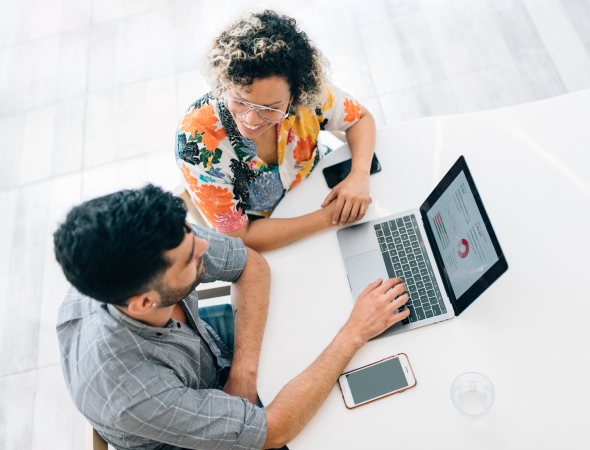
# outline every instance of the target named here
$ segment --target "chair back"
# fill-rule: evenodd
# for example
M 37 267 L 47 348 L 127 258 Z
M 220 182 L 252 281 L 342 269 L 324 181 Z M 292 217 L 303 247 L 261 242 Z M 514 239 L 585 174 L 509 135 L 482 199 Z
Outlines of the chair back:
M 108 444 L 104 440 L 88 422 L 86 422 L 86 450 L 108 450 Z

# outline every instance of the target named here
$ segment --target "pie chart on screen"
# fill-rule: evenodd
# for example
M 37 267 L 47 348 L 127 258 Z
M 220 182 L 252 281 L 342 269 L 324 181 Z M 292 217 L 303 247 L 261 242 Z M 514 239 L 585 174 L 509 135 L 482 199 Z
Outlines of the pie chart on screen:
M 461 239 L 458 244 L 458 248 L 457 249 L 459 257 L 463 259 L 467 257 L 469 252 L 469 244 L 467 240 L 465 239 Z

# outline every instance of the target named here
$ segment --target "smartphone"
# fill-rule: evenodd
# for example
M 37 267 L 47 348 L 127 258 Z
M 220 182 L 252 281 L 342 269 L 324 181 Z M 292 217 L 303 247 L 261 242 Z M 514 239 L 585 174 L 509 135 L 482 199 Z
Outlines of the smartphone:
M 413 372 L 406 354 L 402 353 L 354 370 L 342 374 L 338 380 L 340 388 L 345 404 L 349 410 L 381 398 L 401 392 L 414 387 L 417 383 Z
M 327 167 L 323 169 L 323 173 L 329 188 L 332 189 L 338 184 L 346 178 L 351 171 L 352 160 L 349 159 L 331 166 Z M 370 172 L 371 175 L 375 173 L 380 172 L 382 168 L 377 158 L 374 152 Z

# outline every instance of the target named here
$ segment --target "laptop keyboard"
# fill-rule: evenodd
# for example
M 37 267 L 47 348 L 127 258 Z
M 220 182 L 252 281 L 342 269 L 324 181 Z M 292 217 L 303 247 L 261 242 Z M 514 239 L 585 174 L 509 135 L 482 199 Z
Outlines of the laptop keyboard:
M 417 225 L 415 215 L 411 214 L 400 218 L 387 221 L 374 225 L 375 230 L 389 278 L 399 277 L 407 284 L 409 299 L 405 306 L 400 307 L 400 312 L 406 307 L 410 309 L 410 316 L 402 321 L 404 325 L 447 313 L 432 267 L 421 234 Z

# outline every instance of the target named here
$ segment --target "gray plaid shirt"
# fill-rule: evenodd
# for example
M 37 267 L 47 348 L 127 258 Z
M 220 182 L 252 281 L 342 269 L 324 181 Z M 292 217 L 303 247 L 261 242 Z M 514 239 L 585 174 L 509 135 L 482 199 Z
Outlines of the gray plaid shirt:
M 266 438 L 266 412 L 245 399 L 225 394 L 219 382 L 220 370 L 231 366 L 232 354 L 211 327 L 199 318 L 197 293 L 193 292 L 181 302 L 191 327 L 171 319 L 165 328 L 152 327 L 133 320 L 113 306 L 92 299 L 71 288 L 59 310 L 57 330 L 61 354 L 61 363 L 67 387 L 76 406 L 105 440 L 118 449 L 169 450 L 179 448 L 202 449 L 261 449 Z M 242 241 L 198 227 L 193 227 L 195 234 L 208 241 L 209 247 L 203 258 L 206 272 L 205 283 L 217 280 L 237 281 L 246 263 L 247 250 Z

